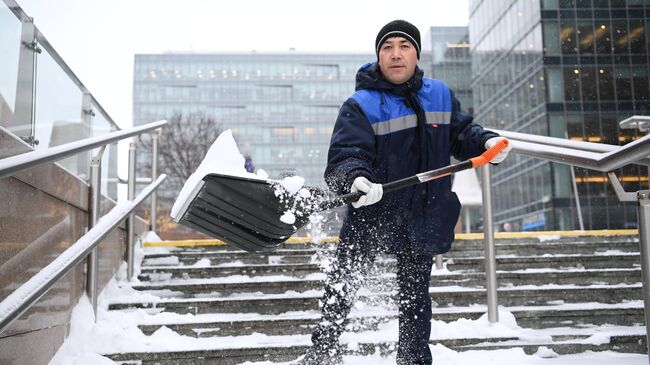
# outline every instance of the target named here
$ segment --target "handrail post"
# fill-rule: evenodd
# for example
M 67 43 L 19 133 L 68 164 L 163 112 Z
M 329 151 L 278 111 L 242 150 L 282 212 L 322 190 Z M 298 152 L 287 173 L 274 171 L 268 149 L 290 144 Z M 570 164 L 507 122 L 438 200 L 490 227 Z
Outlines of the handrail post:
M 484 243 L 485 251 L 485 263 L 486 285 L 487 296 L 488 318 L 489 322 L 494 323 L 498 322 L 498 301 L 497 292 L 496 269 L 496 265 L 494 241 L 494 233 L 492 209 L 491 194 L 491 182 L 490 165 L 488 164 L 482 168 L 482 190 L 483 212 Z
M 156 181 L 151 183 L 141 191 L 139 195 L 132 200 L 119 202 L 113 209 L 97 221 L 96 225 L 83 236 L 69 247 L 61 254 L 16 289 L 0 302 L 0 334 L 29 309 L 52 288 L 54 284 L 63 278 L 70 270 L 78 265 L 83 259 L 89 255 L 93 248 L 103 240 L 121 224 L 135 208 L 148 198 L 152 191 L 158 188 L 167 176 L 163 173 Z
M 646 328 L 646 339 L 650 339 L 650 316 L 650 232 L 650 191 L 637 191 L 638 203 L 639 236 L 641 259 L 642 273 L 644 296 L 644 301 Z M 650 354 L 650 341 L 647 341 L 647 349 Z
M 159 137 L 162 130 L 158 130 L 151 134 L 153 139 L 152 144 L 152 181 L 155 181 L 157 178 L 158 152 L 158 147 Z M 154 232 L 156 231 L 157 209 L 157 195 L 155 190 L 151 196 L 151 204 L 150 211 L 151 209 L 150 219 L 151 221 L 150 226 L 150 230 Z
M 131 282 L 134 272 L 134 256 L 135 252 L 134 241 L 134 229 L 135 213 L 131 212 L 128 217 L 127 222 L 127 280 Z M 136 163 L 136 143 L 134 137 L 134 141 L 130 142 L 129 148 L 128 183 L 128 200 L 132 201 L 135 197 L 136 171 L 135 173 Z
M 21 40 L 18 69 L 14 116 L 12 125 L 7 126 L 10 131 L 18 136 L 33 147 L 37 142 L 35 138 L 34 123 L 34 108 L 35 102 L 34 98 L 35 90 L 35 78 L 36 54 L 41 50 L 37 47 L 36 38 L 36 28 L 31 17 L 22 22 Z
M 91 160 L 90 171 L 90 190 L 89 229 L 96 225 L 101 213 L 101 160 L 105 147 L 102 147 L 97 156 Z M 98 247 L 95 247 L 87 257 L 86 288 L 86 292 L 92 306 L 95 322 L 97 318 L 98 276 Z

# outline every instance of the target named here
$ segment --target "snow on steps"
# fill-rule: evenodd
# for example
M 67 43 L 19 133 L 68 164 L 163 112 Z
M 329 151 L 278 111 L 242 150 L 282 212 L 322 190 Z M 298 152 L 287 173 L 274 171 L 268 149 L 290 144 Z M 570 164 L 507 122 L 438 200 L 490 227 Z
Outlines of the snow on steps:
M 138 364 L 147 365 L 207 364 L 234 365 L 249 361 L 290 361 L 305 353 L 310 345 L 302 340 L 300 344 L 285 346 L 264 345 L 259 347 L 185 351 L 176 351 L 153 353 L 138 353 L 109 355 L 111 359 L 118 362 L 124 361 L 132 364 L 134 359 L 144 359 Z M 476 351 L 495 350 L 516 347 L 521 348 L 528 354 L 534 354 L 542 350 L 550 350 L 559 355 L 579 353 L 589 351 L 601 351 L 614 350 L 622 352 L 637 352 L 641 344 L 645 347 L 645 334 L 610 336 L 608 344 L 596 344 L 587 342 L 589 336 L 562 336 L 546 342 L 529 342 L 510 337 L 490 338 L 491 339 L 480 338 L 446 339 L 431 341 L 431 345 L 438 344 L 455 351 Z M 372 343 L 356 342 L 343 354 L 368 355 L 376 354 L 387 355 L 396 351 L 396 342 Z
M 145 292 L 166 290 L 182 293 L 184 297 L 195 297 L 200 295 L 211 294 L 222 297 L 243 292 L 253 292 L 267 294 L 277 294 L 289 291 L 301 292 L 312 290 L 322 289 L 325 275 L 312 275 L 313 279 L 305 279 L 286 276 L 265 277 L 261 276 L 253 278 L 246 277 L 247 282 L 243 282 L 244 278 L 240 277 L 238 281 L 233 282 L 232 277 L 222 279 L 218 278 L 211 278 L 188 280 L 168 280 L 164 282 L 155 282 L 137 283 L 131 286 L 134 289 Z M 625 268 L 621 269 L 611 269 L 553 270 L 533 271 L 529 270 L 515 271 L 501 271 L 497 273 L 497 282 L 503 287 L 522 285 L 533 285 L 543 282 L 549 284 L 564 284 L 587 285 L 594 283 L 594 275 L 597 274 L 601 284 L 637 283 L 641 281 L 641 270 L 637 268 Z M 449 286 L 461 283 L 467 287 L 483 288 L 485 284 L 485 272 L 446 272 L 433 275 L 430 283 L 431 287 Z M 384 283 L 385 287 L 393 287 L 395 275 L 390 274 L 384 274 L 375 276 L 369 276 L 366 280 L 369 286 L 377 286 Z
M 142 293 L 142 300 L 116 300 L 110 304 L 109 309 L 126 311 L 143 310 L 151 314 L 151 319 L 138 326 L 147 335 L 164 331 L 175 331 L 193 340 L 192 345 L 162 353 L 135 352 L 109 355 L 113 360 L 146 364 L 190 364 L 191 359 L 201 359 L 197 364 L 235 364 L 247 361 L 288 361 L 304 353 L 309 343 L 310 329 L 319 318 L 318 307 L 324 274 L 320 272 L 318 263 L 329 260 L 330 250 L 317 250 L 295 246 L 295 249 L 282 249 L 266 255 L 244 253 L 221 247 L 186 248 L 167 254 L 146 255 L 139 282 L 124 286 Z M 499 303 L 521 329 L 512 336 L 493 334 L 480 338 L 438 338 L 433 341 L 456 351 L 496 349 L 518 347 L 530 354 L 547 347 L 559 354 L 593 351 L 645 352 L 645 332 L 637 239 L 629 236 L 544 239 L 497 240 Z M 446 258 L 446 270 L 433 271 L 431 295 L 434 301 L 434 327 L 441 325 L 484 320 L 485 304 L 484 275 L 482 271 L 482 240 L 456 241 L 454 249 Z M 394 352 L 395 339 L 383 338 L 379 341 L 374 337 L 397 323 L 391 288 L 380 284 L 393 281 L 390 273 L 394 268 L 394 259 L 382 257 L 377 264 L 380 272 L 368 281 L 373 290 L 360 290 L 360 307 L 353 311 L 350 327 L 356 334 L 346 333 L 342 339 L 350 353 L 362 354 Z M 164 321 L 154 320 L 161 311 L 167 314 Z M 189 321 L 184 313 L 194 313 Z
M 230 265 L 226 264 L 220 264 L 181 266 L 144 266 L 139 277 L 140 281 L 155 281 L 162 277 L 163 280 L 174 279 L 190 279 L 224 277 L 236 275 L 242 276 L 279 275 L 289 275 L 303 278 L 310 274 L 319 273 L 319 263 L 263 264 L 243 264 L 238 261 Z M 608 253 L 610 254 L 574 255 L 511 256 L 496 255 L 497 268 L 502 271 L 525 270 L 546 268 L 569 269 L 640 268 L 640 258 L 638 253 Z M 465 258 L 451 258 L 446 261 L 447 269 L 454 271 L 482 271 L 484 259 L 480 257 L 469 257 Z M 375 265 L 383 271 L 395 271 L 396 259 L 379 259 Z

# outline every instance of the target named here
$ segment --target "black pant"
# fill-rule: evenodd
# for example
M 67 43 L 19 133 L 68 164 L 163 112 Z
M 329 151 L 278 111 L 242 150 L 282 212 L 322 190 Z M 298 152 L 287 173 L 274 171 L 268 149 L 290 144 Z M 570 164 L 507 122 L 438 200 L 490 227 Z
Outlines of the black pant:
M 431 299 L 429 293 L 429 284 L 433 260 L 432 256 L 402 254 L 397 256 L 398 269 L 397 278 L 399 289 L 399 343 L 396 362 L 400 365 L 432 365 L 432 356 L 428 345 L 431 329 Z M 362 247 L 341 242 L 337 249 L 337 260 L 327 276 L 322 304 L 322 318 L 312 334 L 312 341 L 316 352 L 329 356 L 338 351 L 338 341 L 347 323 L 355 295 L 374 261 L 376 254 L 373 250 L 366 250 Z

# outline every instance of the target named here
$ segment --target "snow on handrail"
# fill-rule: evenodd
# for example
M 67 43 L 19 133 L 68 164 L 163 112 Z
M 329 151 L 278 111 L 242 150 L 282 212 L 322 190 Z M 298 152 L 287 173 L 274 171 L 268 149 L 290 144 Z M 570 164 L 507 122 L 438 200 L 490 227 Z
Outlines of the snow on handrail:
M 107 214 L 102 217 L 88 232 L 62 253 L 54 260 L 5 298 L 0 304 L 0 334 L 5 330 L 37 301 L 61 278 L 73 267 L 83 259 L 114 229 L 165 180 L 166 175 L 162 174 L 154 182 L 150 184 L 133 200 L 120 202 Z
M 61 145 L 42 150 L 37 150 L 5 158 L 0 160 L 0 179 L 11 176 L 23 170 L 37 166 L 42 164 L 59 160 L 70 156 L 115 142 L 130 137 L 138 135 L 164 127 L 169 123 L 165 120 L 161 120 L 136 127 L 108 133 Z

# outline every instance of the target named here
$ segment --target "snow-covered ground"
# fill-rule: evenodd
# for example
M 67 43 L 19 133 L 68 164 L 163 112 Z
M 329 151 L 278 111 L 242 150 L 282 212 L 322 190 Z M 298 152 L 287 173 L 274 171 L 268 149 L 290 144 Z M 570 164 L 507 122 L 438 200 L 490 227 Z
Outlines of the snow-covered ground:
M 148 337 L 137 328 L 138 324 L 195 323 L 239 320 L 257 320 L 275 317 L 253 313 L 233 314 L 205 314 L 199 315 L 168 313 L 155 309 L 138 309 L 118 311 L 107 311 L 110 302 L 165 301 L 163 297 L 134 290 L 130 286 L 139 282 L 124 282 L 125 270 L 124 265 L 100 296 L 97 323 L 93 321 L 92 309 L 87 298 L 83 296 L 73 311 L 70 334 L 49 365 L 115 364 L 101 354 L 125 352 L 152 352 L 221 349 L 228 348 L 309 345 L 309 335 L 272 336 L 260 334 L 242 336 L 197 338 L 180 335 L 164 326 Z M 648 357 L 643 355 L 602 352 L 559 356 L 549 349 L 544 348 L 533 355 L 527 355 L 520 349 L 457 352 L 438 344 L 431 346 L 435 364 L 465 364 L 568 365 L 582 364 L 597 365 L 613 364 L 622 365 L 648 364 Z M 510 310 L 518 310 L 514 308 L 500 308 L 500 323 L 489 324 L 486 314 L 477 320 L 461 319 L 449 323 L 434 320 L 432 324 L 432 339 L 507 337 L 516 337 L 534 343 L 545 343 L 556 333 L 590 334 L 593 330 L 565 329 L 535 330 L 520 328 Z M 341 341 L 353 350 L 360 342 L 367 343 L 397 341 L 397 320 L 393 319 L 383 324 L 375 331 L 343 334 Z M 377 354 L 368 356 L 345 356 L 344 365 L 382 365 L 395 364 L 394 354 L 385 358 Z M 619 333 L 630 334 L 631 327 L 603 327 L 596 335 L 583 339 L 582 343 L 595 344 L 607 342 L 610 336 Z M 360 306 L 353 311 L 352 316 L 395 316 L 394 308 L 368 308 Z M 275 318 L 318 318 L 319 313 L 315 311 L 283 313 Z M 168 248 L 146 248 L 137 250 L 137 273 L 145 252 L 156 253 L 169 252 Z M 634 333 L 645 334 L 645 327 L 632 327 Z M 151 231 L 144 240 L 151 241 L 158 239 Z M 642 306 L 642 302 L 629 302 L 628 306 Z M 245 364 L 270 365 L 270 361 Z M 301 296 L 301 293 L 285 293 L 286 296 Z M 459 309 L 449 308 L 444 311 L 453 311 Z

